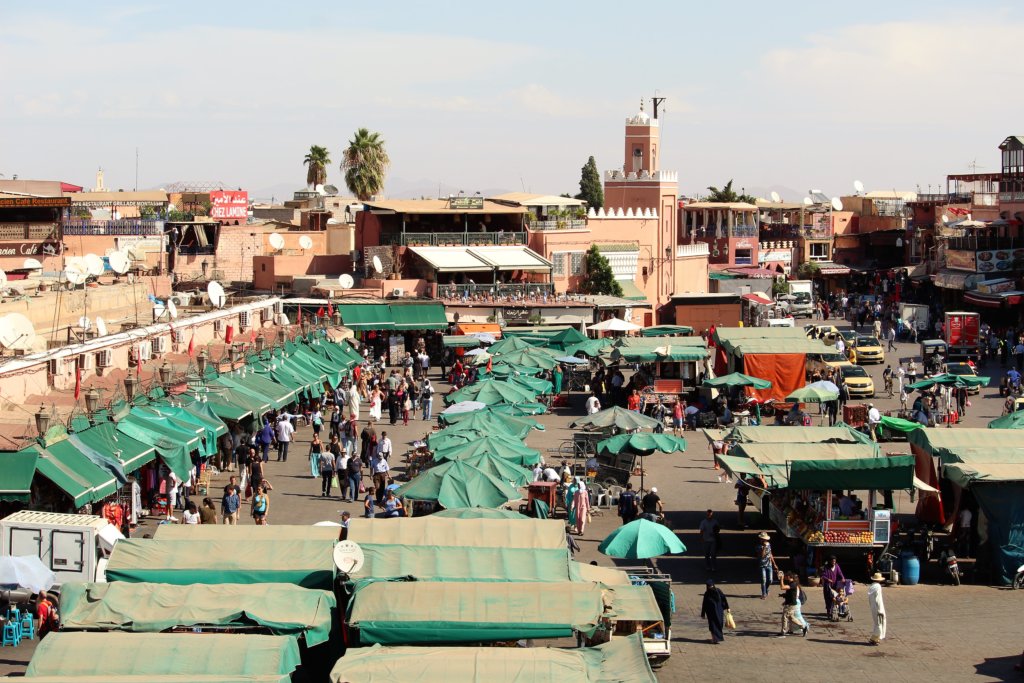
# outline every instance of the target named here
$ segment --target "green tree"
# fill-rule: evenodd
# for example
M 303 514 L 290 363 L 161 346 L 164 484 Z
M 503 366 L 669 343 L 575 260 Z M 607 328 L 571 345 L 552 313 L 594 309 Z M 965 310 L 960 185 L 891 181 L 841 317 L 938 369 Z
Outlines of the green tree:
M 757 199 L 744 193 L 736 193 L 733 188 L 733 181 L 731 178 L 724 187 L 720 188 L 713 186 L 707 188 L 710 194 L 705 199 L 704 201 L 716 203 L 735 203 L 740 202 L 753 204 Z
M 597 245 L 591 245 L 585 256 L 585 266 L 586 272 L 581 287 L 584 293 L 609 295 L 622 297 L 623 293 L 621 286 L 615 278 L 611 267 L 608 261 L 600 252 Z
M 353 195 L 363 202 L 369 200 L 383 189 L 385 175 L 390 162 L 384 142 L 379 133 L 371 132 L 365 128 L 359 128 L 344 151 L 341 167 L 344 173 L 346 186 Z
M 808 261 L 803 263 L 798 267 L 797 272 L 798 278 L 805 280 L 812 279 L 820 274 L 820 267 L 816 262 Z
M 603 190 L 600 176 L 594 156 L 590 156 L 587 162 L 581 169 L 580 189 L 580 193 L 576 195 L 576 199 L 580 199 L 586 201 L 589 207 L 596 209 L 602 208 L 604 203 Z
M 313 187 L 325 184 L 327 177 L 327 167 L 331 162 L 329 150 L 325 147 L 317 145 L 312 145 L 304 158 L 304 164 L 307 168 L 306 182 L 308 187 Z

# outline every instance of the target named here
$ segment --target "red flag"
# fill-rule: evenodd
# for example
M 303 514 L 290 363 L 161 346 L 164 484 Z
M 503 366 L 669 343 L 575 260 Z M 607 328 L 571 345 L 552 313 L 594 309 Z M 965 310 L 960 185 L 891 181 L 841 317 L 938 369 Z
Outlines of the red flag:
M 194 331 L 189 342 L 187 352 L 189 357 L 194 357 L 195 353 L 195 348 L 194 344 L 195 338 Z
M 233 325 L 228 325 L 226 329 L 225 336 L 225 344 L 231 344 L 233 340 L 234 334 L 234 329 Z
M 74 397 L 77 401 L 80 397 L 81 389 L 82 371 L 80 366 L 76 366 L 76 373 L 75 384 Z
M 301 324 L 302 318 L 302 312 L 301 303 L 298 308 L 297 320 L 297 324 Z
M 334 314 L 333 303 L 332 301 L 329 301 L 328 308 L 328 315 L 332 318 Z
M 492 370 L 492 360 L 489 356 L 487 363 L 487 370 L 489 374 Z
M 250 343 L 254 343 L 256 341 L 257 335 L 255 328 L 254 327 L 251 331 L 250 338 Z
M 319 317 L 323 317 L 325 312 L 325 309 L 321 305 L 318 310 L 317 315 Z

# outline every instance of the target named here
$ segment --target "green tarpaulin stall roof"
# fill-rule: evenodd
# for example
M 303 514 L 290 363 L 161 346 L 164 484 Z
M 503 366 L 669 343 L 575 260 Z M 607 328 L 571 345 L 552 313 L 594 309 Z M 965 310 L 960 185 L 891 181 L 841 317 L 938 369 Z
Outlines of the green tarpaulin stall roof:
M 141 442 L 152 444 L 163 461 L 180 480 L 189 480 L 189 474 L 193 467 L 190 454 L 193 449 L 199 450 L 201 440 L 198 434 L 180 429 L 168 421 L 157 418 L 149 418 L 136 412 L 138 408 L 131 408 L 132 412 L 117 422 L 117 431 Z
M 31 485 L 36 469 L 36 465 L 39 454 L 37 450 L 30 448 L 21 451 L 0 453 L 0 501 L 27 503 L 31 501 Z
M 881 427 L 892 432 L 907 433 L 923 427 L 920 423 L 907 420 L 901 418 L 886 416 L 882 415 L 880 421 Z
M 628 362 L 691 362 L 704 360 L 709 353 L 707 348 L 696 346 L 676 344 L 666 339 L 666 344 L 656 347 L 624 347 L 616 348 L 611 354 L 612 360 L 624 360 Z
M 289 674 L 301 664 L 297 641 L 294 637 L 239 634 L 143 633 L 109 633 L 55 632 L 40 641 L 25 674 L 27 678 L 50 675 L 69 676 L 117 676 L 121 675 L 152 676 L 193 673 L 197 676 L 223 676 L 219 680 L 230 680 L 236 676 Z
M 442 340 L 443 346 L 453 348 L 476 348 L 482 345 L 477 337 L 469 335 L 443 335 Z
M 437 303 L 426 303 L 422 304 L 393 304 L 389 306 L 396 330 L 443 330 L 448 328 L 448 323 L 445 313 L 443 304 Z
M 223 375 L 219 378 L 220 382 L 232 388 L 240 388 L 267 400 L 274 409 L 280 409 L 295 399 L 296 387 L 283 385 L 266 376 L 253 372 L 248 372 L 244 378 L 239 375 L 228 376 Z
M 831 427 L 797 426 L 741 426 L 723 430 L 709 429 L 702 430 L 709 441 L 721 440 L 744 443 L 823 443 L 872 444 L 870 437 L 842 423 Z
M 328 541 L 302 540 L 285 540 L 211 541 L 200 543 L 190 540 L 127 539 L 116 543 L 106 570 L 107 581 L 166 583 L 175 585 L 233 583 L 288 583 L 308 588 L 331 589 L 334 575 L 334 566 L 332 557 L 333 543 Z
M 97 451 L 113 454 L 121 462 L 125 472 L 132 473 L 156 458 L 156 449 L 151 445 L 135 439 L 123 433 L 119 433 L 115 424 L 111 422 L 101 422 L 85 430 L 75 433 L 76 437 Z
M 641 329 L 641 335 L 645 337 L 652 337 L 674 335 L 689 335 L 693 333 L 693 328 L 688 326 L 666 325 L 661 325 Z
M 232 543 L 252 541 L 264 541 L 287 540 L 332 542 L 338 539 L 338 527 L 307 525 L 270 525 L 266 526 L 246 525 L 195 525 L 161 524 L 156 527 L 153 535 L 155 540 L 183 540 L 198 541 L 219 540 Z
M 277 409 L 285 405 L 278 400 L 240 383 L 240 377 L 230 377 L 223 375 L 208 382 L 212 395 L 222 389 L 227 390 L 229 398 L 236 395 L 246 397 L 249 406 L 260 406 L 259 414 L 267 412 L 271 409 Z
M 565 581 L 568 577 L 568 553 L 564 546 L 559 549 L 515 548 L 488 548 L 371 544 L 362 544 L 366 563 L 357 577 L 385 579 L 408 576 L 424 581 Z
M 367 519 L 351 526 L 348 539 L 360 544 L 381 545 L 417 545 L 428 543 L 433 546 L 483 548 L 524 548 L 558 550 L 566 548 L 564 524 L 556 520 L 540 520 L 522 517 L 515 519 L 454 519 L 430 515 L 422 517 L 391 519 Z
M 822 490 L 841 489 L 856 490 L 879 489 L 910 489 L 914 487 L 914 457 L 909 455 L 833 460 L 808 460 L 791 462 L 789 470 L 789 487 L 802 490 Z
M 608 594 L 611 600 L 611 612 L 614 621 L 631 621 L 648 622 L 663 621 L 663 615 L 650 585 L 615 585 L 610 587 Z
M 1004 430 L 981 428 L 958 428 L 954 429 L 922 429 L 911 432 L 908 436 L 908 441 L 933 456 L 938 457 L 944 462 L 955 462 L 959 460 L 956 454 L 958 450 L 975 448 L 986 449 L 992 458 L 1003 452 L 1009 458 L 1015 457 L 1015 453 L 1022 443 L 1020 434 L 1013 430 Z
M 347 624 L 359 628 L 359 639 L 362 644 L 472 643 L 570 637 L 574 631 L 592 634 L 605 611 L 605 594 L 600 584 L 575 582 L 549 583 L 525 582 L 396 582 L 367 583 L 357 589 L 349 606 Z
M 876 458 L 882 460 L 876 444 L 797 443 L 738 443 L 731 450 L 728 456 L 716 456 L 720 463 L 728 469 L 737 466 L 736 474 L 760 474 L 764 476 L 769 488 L 807 488 L 794 486 L 790 481 L 790 468 L 797 461 L 853 461 Z M 744 463 L 740 465 L 739 460 L 746 460 L 753 463 L 757 468 L 758 472 L 750 472 L 751 465 Z
M 118 487 L 116 478 L 111 472 L 97 465 L 80 452 L 72 448 L 57 448 L 59 456 L 50 449 L 57 444 L 53 444 L 45 449 L 38 445 L 34 445 L 24 450 L 33 450 L 38 456 L 35 465 L 36 472 L 46 478 L 71 498 L 74 507 L 78 508 L 90 503 L 101 500 L 113 494 Z
M 429 683 L 523 683 L 527 681 L 557 681 L 563 683 L 655 683 L 656 679 L 650 668 L 639 633 L 625 637 L 617 637 L 594 648 L 558 649 L 554 648 L 460 647 L 387 647 L 379 645 L 348 650 L 331 671 L 330 680 L 334 683 L 375 683 L 382 681 Z
M 269 629 L 273 635 L 304 635 L 309 647 L 329 640 L 333 613 L 338 606 L 332 591 L 307 589 L 285 584 L 229 584 L 207 585 L 197 584 L 184 586 L 150 583 L 89 583 L 71 582 L 63 586 L 60 598 L 61 629 L 143 632 L 159 632 L 178 627 L 210 626 L 235 628 L 259 626 Z
M 394 329 L 394 322 L 389 306 L 385 304 L 341 304 L 335 308 L 341 313 L 343 324 L 347 327 L 355 331 Z

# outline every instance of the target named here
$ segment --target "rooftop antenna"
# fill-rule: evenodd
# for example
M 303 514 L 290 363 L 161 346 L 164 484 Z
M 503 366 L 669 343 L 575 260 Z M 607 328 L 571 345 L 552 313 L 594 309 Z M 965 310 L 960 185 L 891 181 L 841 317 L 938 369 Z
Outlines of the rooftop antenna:
M 657 120 L 659 117 L 659 107 L 663 104 L 666 99 L 665 97 L 657 97 L 657 90 L 655 95 L 652 99 L 653 115 L 653 119 Z

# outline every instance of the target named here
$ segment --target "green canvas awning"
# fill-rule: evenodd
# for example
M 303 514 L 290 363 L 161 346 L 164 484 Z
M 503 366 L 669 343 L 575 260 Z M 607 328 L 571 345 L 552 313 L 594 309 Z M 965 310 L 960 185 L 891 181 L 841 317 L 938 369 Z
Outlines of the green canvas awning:
M 362 544 L 366 563 L 358 576 L 368 578 L 383 579 L 412 576 L 421 581 L 565 581 L 568 577 L 568 551 L 563 547 L 559 549 L 515 548 L 486 548 L 410 545 Z
M 117 422 L 117 431 L 143 443 L 153 444 L 158 455 L 177 477 L 184 481 L 188 480 L 193 467 L 190 454 L 193 449 L 198 449 L 201 440 L 197 434 L 184 431 L 167 422 L 158 419 L 148 420 L 135 414 L 133 408 L 131 413 Z
M 260 541 L 291 540 L 332 542 L 338 539 L 338 527 L 321 527 L 310 525 L 270 525 L 266 526 L 246 525 L 197 525 L 161 524 L 154 529 L 153 537 L 158 540 L 205 541 L 218 540 L 231 543 L 245 542 L 251 540 Z
M 157 676 L 168 674 L 195 674 L 194 680 L 202 680 L 201 676 L 218 676 L 217 680 L 239 680 L 241 676 L 254 675 L 289 674 L 301 664 L 298 643 L 294 637 L 240 634 L 142 633 L 115 633 L 55 632 L 40 641 L 25 674 L 27 678 L 52 675 L 69 676 L 116 676 L 120 675 Z
M 224 393 L 212 393 L 203 397 L 203 402 L 209 406 L 210 410 L 222 420 L 240 422 L 250 418 L 257 418 L 261 413 L 258 408 L 254 410 L 252 406 L 257 401 L 250 401 L 248 397 L 238 394 L 229 394 L 226 389 Z M 269 411 L 269 403 L 266 407 Z
M 482 345 L 479 339 L 470 335 L 443 335 L 442 340 L 443 346 L 451 348 L 476 348 Z
M 672 343 L 668 343 L 657 347 L 621 347 L 614 350 L 611 355 L 612 360 L 624 360 L 628 362 L 693 362 L 705 360 L 709 353 L 708 349 L 700 346 L 681 345 Z
M 650 337 L 674 335 L 691 335 L 693 332 L 693 328 L 688 326 L 666 325 L 659 325 L 642 329 L 640 334 L 644 337 Z
M 31 485 L 36 469 L 36 465 L 39 454 L 35 448 L 28 448 L 21 451 L 0 453 L 0 501 L 11 502 L 29 503 L 31 498 Z
M 622 290 L 622 298 L 638 301 L 647 301 L 647 296 L 635 282 L 634 280 L 617 280 Z
M 210 434 L 205 426 L 179 409 L 169 409 L 165 406 L 151 404 L 143 406 L 137 406 L 132 408 L 132 417 L 145 421 L 148 427 L 156 423 L 161 429 L 174 428 L 182 434 L 187 434 L 187 439 L 193 444 L 190 450 L 197 450 L 201 457 L 209 457 L 217 452 L 216 438 L 209 438 Z
M 332 557 L 333 543 L 329 541 L 279 539 L 273 540 L 221 541 L 213 540 L 199 543 L 186 539 L 163 540 L 147 539 L 127 539 L 116 544 L 110 557 L 106 572 L 108 581 L 163 583 L 179 585 L 233 583 L 240 584 L 263 583 L 287 583 L 309 588 L 331 590 L 334 574 L 334 566 Z
M 359 628 L 359 639 L 362 644 L 478 643 L 533 639 L 571 637 L 574 631 L 592 634 L 605 611 L 604 590 L 599 584 L 576 582 L 397 582 L 370 582 L 357 588 L 350 604 L 346 621 L 351 626 Z
M 37 451 L 36 471 L 68 495 L 76 508 L 101 500 L 113 494 L 118 488 L 117 480 L 111 472 L 95 464 L 91 460 L 68 444 L 61 446 L 52 443 L 48 448 L 44 449 L 38 445 L 30 447 Z M 52 450 L 56 445 L 56 453 Z
M 881 490 L 894 489 L 914 489 L 914 457 L 910 455 L 884 457 L 836 460 L 803 460 L 791 462 L 789 472 L 789 488 L 803 490 L 820 490 L 841 489 L 856 490 L 877 489 Z
M 156 449 L 152 445 L 138 440 L 126 434 L 118 432 L 116 424 L 112 422 L 99 422 L 94 426 L 79 432 L 75 432 L 76 437 L 97 451 L 113 454 L 121 463 L 125 472 L 130 473 L 153 461 L 156 457 Z
M 332 623 L 332 614 L 338 608 L 332 591 L 307 589 L 285 584 L 261 584 L 247 585 L 231 584 L 178 586 L 165 584 L 116 582 L 110 583 L 89 583 L 74 582 L 63 585 L 60 601 L 62 629 L 143 632 L 161 632 L 177 627 L 204 627 L 208 626 L 241 628 L 257 626 L 267 627 L 274 635 L 304 636 L 309 647 L 329 640 Z
M 522 548 L 556 550 L 565 550 L 564 524 L 557 520 L 543 520 L 521 517 L 510 519 L 453 519 L 431 515 L 421 517 L 386 519 L 366 519 L 351 527 L 348 539 L 363 545 L 383 545 L 414 546 L 429 541 L 430 547 L 509 548 Z
M 393 304 L 389 306 L 395 329 L 400 330 L 443 330 L 448 328 L 448 323 L 445 313 L 443 304 L 437 303 L 426 303 L 424 304 L 409 304 L 403 305 Z
M 255 372 L 248 372 L 244 377 L 237 375 L 228 376 L 224 375 L 218 378 L 219 382 L 232 388 L 240 388 L 267 400 L 275 410 L 282 408 L 294 400 L 296 387 L 292 385 L 286 385 L 276 382 L 268 376 L 259 374 Z
M 340 311 L 344 325 L 355 331 L 394 329 L 394 322 L 389 306 L 385 304 L 342 304 L 337 306 L 336 310 Z

